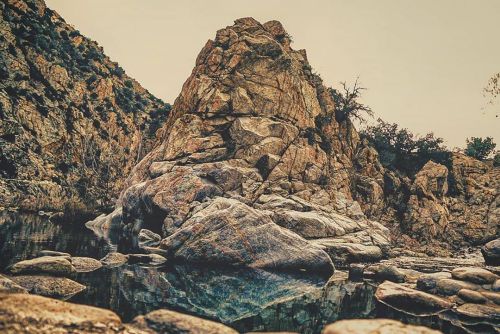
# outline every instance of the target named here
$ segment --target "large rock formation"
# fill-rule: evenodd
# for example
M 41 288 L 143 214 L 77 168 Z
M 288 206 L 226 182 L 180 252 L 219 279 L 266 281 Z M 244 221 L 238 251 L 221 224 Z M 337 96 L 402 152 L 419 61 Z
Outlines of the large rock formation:
M 108 204 L 111 198 L 118 195 L 123 186 L 123 179 L 140 158 L 151 149 L 156 130 L 168 113 L 169 107 L 149 93 L 106 56 L 96 42 L 89 40 L 68 24 L 55 12 L 46 7 L 42 0 L 8 0 L 0 2 L 0 206 L 34 210 L 43 209 L 61 209 L 67 206 L 91 207 Z
M 447 153 L 437 162 L 430 160 L 414 175 L 403 177 L 396 171 L 391 171 L 379 165 L 377 152 L 373 148 L 361 147 L 355 158 L 357 173 L 354 196 L 360 203 L 367 216 L 382 222 L 391 229 L 397 244 L 409 248 L 419 247 L 420 251 L 443 254 L 443 249 L 459 250 L 467 246 L 482 244 L 500 235 L 500 169 L 459 153 Z
M 334 115 L 334 102 L 320 78 L 312 73 L 304 50 L 296 51 L 291 48 L 289 37 L 279 22 L 273 21 L 262 24 L 251 18 L 235 20 L 234 25 L 218 31 L 215 40 L 208 41 L 198 56 L 195 67 L 175 102 L 170 116 L 160 131 L 161 143 L 134 168 L 120 200 L 124 230 L 136 236 L 143 227 L 162 234 L 164 238 L 159 247 L 171 258 L 189 261 L 290 270 L 331 271 L 332 266 L 327 252 L 334 260 L 369 261 L 381 259 L 388 245 L 388 231 L 381 225 L 366 219 L 358 203 L 351 199 L 351 168 L 354 149 L 360 140 L 350 121 L 337 122 Z

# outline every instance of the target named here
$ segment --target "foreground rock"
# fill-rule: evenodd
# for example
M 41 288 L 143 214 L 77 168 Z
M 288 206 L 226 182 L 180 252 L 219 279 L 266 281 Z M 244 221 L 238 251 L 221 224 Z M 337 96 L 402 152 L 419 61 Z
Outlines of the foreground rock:
M 42 276 L 23 275 L 19 276 L 13 276 L 12 280 L 24 288 L 30 293 L 60 299 L 67 299 L 86 289 L 85 286 L 70 279 L 61 277 Z
M 359 319 L 353 320 L 341 320 L 325 327 L 323 334 L 394 334 L 398 333 L 403 334 L 438 334 L 442 332 L 421 326 L 416 326 L 404 324 L 398 321 L 386 319 L 371 319 L 369 320 Z
M 149 313 L 143 316 L 138 316 L 133 320 L 132 325 L 137 328 L 144 330 L 150 330 L 156 333 L 187 334 L 237 334 L 238 332 L 222 324 L 192 316 L 172 311 L 160 309 Z
M 13 274 L 17 275 L 22 274 L 41 274 L 58 275 L 63 276 L 70 275 L 76 272 L 75 268 L 67 258 L 59 256 L 45 256 L 37 258 L 21 261 L 16 263 L 9 268 L 9 271 Z
M 131 324 L 123 324 L 121 320 L 114 312 L 100 308 L 70 303 L 39 296 L 26 294 L 0 294 L 0 332 L 5 333 L 30 333 L 44 334 L 59 333 L 110 333 L 133 334 L 175 333 L 184 334 L 202 334 L 207 333 L 234 334 L 239 333 L 223 324 L 176 312 L 162 309 L 135 318 Z
M 121 325 L 120 318 L 114 313 L 110 311 L 94 307 L 69 303 L 35 295 L 21 294 L 0 294 L 0 317 L 1 331 L 7 333 L 65 333 L 69 331 L 76 333 L 112 333 L 119 332 Z

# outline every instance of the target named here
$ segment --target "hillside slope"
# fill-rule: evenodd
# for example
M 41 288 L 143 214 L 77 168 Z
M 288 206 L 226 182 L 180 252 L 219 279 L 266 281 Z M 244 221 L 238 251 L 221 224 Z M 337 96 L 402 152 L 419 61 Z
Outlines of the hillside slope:
M 131 169 L 151 148 L 156 129 L 169 112 L 169 106 L 153 96 L 138 83 L 124 73 L 123 69 L 107 57 L 97 43 L 84 37 L 55 12 L 46 7 L 42 0 L 7 0 L 0 4 L 0 206 L 36 210 L 40 209 L 57 210 L 67 207 L 91 208 L 108 204 L 113 196 L 117 196 L 123 185 L 122 179 Z

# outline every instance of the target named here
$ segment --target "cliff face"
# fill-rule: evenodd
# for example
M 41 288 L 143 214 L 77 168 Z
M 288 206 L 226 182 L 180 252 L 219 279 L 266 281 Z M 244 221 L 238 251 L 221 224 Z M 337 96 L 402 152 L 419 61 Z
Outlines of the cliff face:
M 171 115 L 160 131 L 161 142 L 134 169 L 128 181 L 129 188 L 121 195 L 122 218 L 126 233 L 136 236 L 142 227 L 162 234 L 164 238 L 159 246 L 148 251 L 166 253 L 167 257 L 187 261 L 291 270 L 331 271 L 331 258 L 339 264 L 349 260 L 378 260 L 387 251 L 388 231 L 378 223 L 368 220 L 351 196 L 351 169 L 354 150 L 359 140 L 354 127 L 348 122 L 339 123 L 335 120 L 333 100 L 319 77 L 312 73 L 304 50 L 297 51 L 290 48 L 290 39 L 279 22 L 273 21 L 262 24 L 251 18 L 235 20 L 234 25 L 218 31 L 214 40 L 207 43 L 198 56 L 195 67 L 174 104 Z
M 131 169 L 151 148 L 156 130 L 168 113 L 169 107 L 154 97 L 107 57 L 96 43 L 86 38 L 68 24 L 55 12 L 47 8 L 42 0 L 8 0 L 0 3 L 0 204 L 4 207 L 16 206 L 26 209 L 61 209 L 68 206 L 91 207 L 107 204 L 111 198 L 119 193 L 123 186 L 123 176 L 128 175 Z

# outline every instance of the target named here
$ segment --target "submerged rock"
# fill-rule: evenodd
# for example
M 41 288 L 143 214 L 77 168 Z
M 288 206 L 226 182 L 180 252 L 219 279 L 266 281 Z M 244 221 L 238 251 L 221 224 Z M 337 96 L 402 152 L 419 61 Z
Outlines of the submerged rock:
M 85 286 L 70 279 L 62 277 L 41 276 L 29 275 L 13 276 L 11 279 L 31 293 L 43 296 L 61 299 L 67 299 L 86 289 Z
M 144 330 L 150 330 L 157 333 L 186 334 L 238 334 L 238 332 L 222 324 L 197 317 L 173 311 L 161 309 L 149 313 L 145 315 L 136 317 L 132 322 L 132 326 Z
M 354 319 L 352 320 L 341 320 L 327 326 L 322 333 L 325 334 L 400 334 L 437 334 L 441 333 L 440 331 L 431 329 L 423 326 L 417 326 L 405 324 L 395 320 L 385 319 Z
M 25 294 L 0 294 L 0 322 L 2 325 L 2 331 L 9 333 L 66 333 L 69 329 L 73 332 L 78 333 L 107 333 L 118 332 L 121 325 L 121 320 L 116 314 L 108 310 L 84 305 L 73 304 L 40 296 Z
M 66 275 L 70 275 L 76 272 L 75 268 L 67 258 L 58 256 L 45 256 L 37 258 L 21 261 L 16 263 L 9 268 L 10 273 L 17 275 L 20 274 L 49 274 L 65 276 Z

